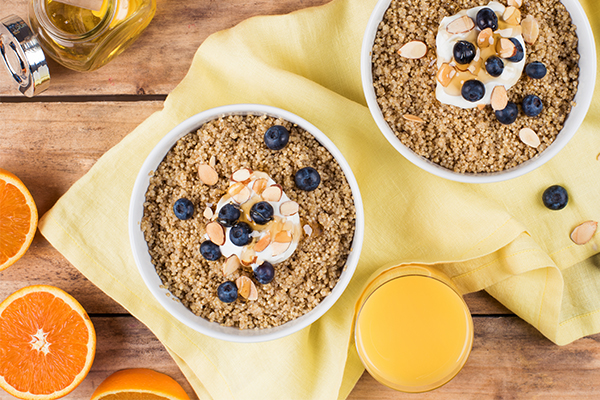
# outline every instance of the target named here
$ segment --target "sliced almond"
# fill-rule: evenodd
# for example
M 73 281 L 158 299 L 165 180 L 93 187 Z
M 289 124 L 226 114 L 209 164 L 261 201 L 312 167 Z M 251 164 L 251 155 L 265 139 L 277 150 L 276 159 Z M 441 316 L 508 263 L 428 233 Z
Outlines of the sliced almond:
M 502 38 L 497 42 L 496 47 L 496 51 L 502 59 L 503 58 L 508 58 L 512 57 L 517 54 L 517 49 L 513 42 L 511 40 L 504 38 Z
M 298 213 L 299 207 L 298 203 L 291 201 L 292 200 L 281 203 L 279 210 L 282 215 L 287 217 L 290 216 L 294 215 Z
M 539 34 L 539 25 L 537 20 L 531 15 L 527 15 L 521 23 L 522 33 L 525 43 L 532 45 L 537 41 Z
M 214 216 L 214 212 L 213 211 L 210 207 L 206 207 L 203 213 L 204 218 L 205 218 L 209 220 Z
M 443 87 L 448 87 L 448 86 L 456 74 L 456 71 L 454 67 L 447 63 L 443 63 L 441 67 L 439 69 L 437 75 L 437 79 Z
M 206 227 L 206 232 L 212 242 L 220 246 L 225 245 L 225 231 L 223 226 L 216 221 L 211 221 L 213 222 L 208 223 Z
M 491 106 L 494 111 L 503 110 L 505 109 L 508 103 L 508 97 L 507 92 L 504 86 L 500 85 L 493 88 L 491 95 Z
M 205 184 L 210 186 L 215 185 L 218 181 L 218 174 L 215 169 L 211 166 L 207 164 L 200 164 L 198 168 L 198 172 L 200 180 Z
M 307 236 L 311 236 L 311 235 L 313 231 L 312 227 L 309 225 L 307 224 L 303 226 L 303 229 L 305 233 Z
M 458 34 L 470 32 L 475 26 L 474 21 L 469 17 L 465 15 L 460 18 L 456 19 L 447 25 L 446 29 L 449 34 Z
M 405 114 L 404 113 L 403 118 L 408 121 L 420 123 L 424 123 L 424 120 L 417 116 L 409 114 Z
M 524 128 L 519 131 L 519 137 L 522 142 L 527 145 L 531 147 L 536 148 L 540 145 L 540 140 L 536 133 L 531 129 L 529 128 Z
M 261 197 L 266 201 L 271 201 L 276 202 L 280 200 L 282 196 L 283 190 L 282 192 L 282 188 L 280 185 L 276 184 L 268 187 L 262 192 Z
M 523 5 L 522 4 L 523 0 L 508 0 L 507 3 L 510 7 L 511 6 L 519 8 Z
M 236 194 L 232 196 L 232 198 L 236 203 L 241 204 L 245 203 L 249 200 L 251 196 L 251 192 L 249 188 L 244 185 L 244 187 Z
M 214 168 L 216 164 L 216 157 L 213 155 L 212 155 L 209 161 L 209 165 Z
M 447 32 L 451 34 L 461 34 L 469 32 L 474 29 L 475 25 L 473 19 L 466 15 L 462 16 L 449 23 L 446 28 Z
M 229 276 L 231 274 L 237 270 L 240 266 L 240 261 L 237 255 L 234 254 L 232 255 L 226 259 L 225 263 L 223 264 L 222 271 L 225 277 Z
M 241 168 L 233 173 L 231 177 L 231 180 L 235 182 L 247 182 L 250 178 L 253 171 L 251 169 L 247 168 Z
M 253 263 L 257 260 L 257 257 L 255 253 L 255 250 L 249 247 L 244 247 L 241 253 L 240 257 L 240 261 L 242 265 L 247 266 L 251 265 Z
M 233 197 L 235 195 L 239 193 L 245 186 L 243 183 L 235 183 L 228 188 L 228 194 Z
M 236 281 L 236 285 L 238 289 L 238 294 L 244 298 L 252 301 L 258 299 L 258 293 L 256 287 L 250 278 L 246 276 L 240 276 Z
M 475 62 L 479 62 L 481 59 L 481 49 L 477 47 L 476 49 L 476 53 L 474 58 L 473 61 Z
M 284 253 L 289 247 L 291 242 L 275 242 L 270 245 L 270 247 L 272 256 L 275 257 L 279 255 Z
M 575 228 L 572 232 L 570 236 L 572 241 L 577 244 L 581 245 L 585 244 L 590 241 L 593 236 L 596 232 L 598 223 L 595 221 L 586 221 Z
M 257 300 L 258 298 L 258 294 L 257 289 L 254 283 L 251 280 L 250 289 L 250 295 L 248 296 L 248 300 L 253 301 Z
M 402 46 L 398 51 L 398 52 L 402 57 L 410 59 L 419 59 L 425 56 L 427 52 L 427 45 L 421 41 L 416 40 L 407 43 Z
M 513 25 L 518 25 L 521 21 L 521 13 L 519 9 L 513 6 L 508 6 L 505 10 L 503 14 L 503 18 L 506 23 Z
M 481 31 L 480 31 L 477 37 L 477 46 L 480 48 L 484 48 L 489 47 L 490 43 L 489 41 L 490 37 L 493 37 L 493 32 L 491 28 L 487 28 Z
M 252 188 L 254 192 L 260 195 L 261 195 L 266 188 L 268 184 L 268 180 L 263 178 L 255 180 Z
M 274 242 L 275 243 L 288 243 L 292 241 L 292 237 L 290 233 L 290 232 L 281 230 L 283 231 L 281 231 L 275 235 Z
M 256 252 L 260 252 L 264 251 L 267 248 L 271 241 L 271 235 L 267 234 L 258 241 L 254 246 L 255 253 Z
M 477 107 L 480 111 L 483 111 L 485 109 L 486 105 L 484 104 L 478 104 Z

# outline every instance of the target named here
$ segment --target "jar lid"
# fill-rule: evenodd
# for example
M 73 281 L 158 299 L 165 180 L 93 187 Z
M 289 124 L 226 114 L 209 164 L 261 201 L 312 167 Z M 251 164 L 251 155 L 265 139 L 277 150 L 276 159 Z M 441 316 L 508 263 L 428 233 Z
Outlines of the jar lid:
M 49 87 L 50 81 L 50 75 L 45 56 L 37 38 L 26 23 L 19 17 L 14 14 L 5 18 L 0 21 L 0 53 L 9 73 L 17 84 L 19 91 L 28 97 L 32 97 L 44 91 Z

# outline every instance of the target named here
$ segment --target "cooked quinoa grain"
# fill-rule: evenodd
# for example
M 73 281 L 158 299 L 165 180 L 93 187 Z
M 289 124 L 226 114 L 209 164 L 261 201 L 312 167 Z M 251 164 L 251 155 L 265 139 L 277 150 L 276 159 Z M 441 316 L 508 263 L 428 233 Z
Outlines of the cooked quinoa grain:
M 526 63 L 537 61 L 544 63 L 549 73 L 541 80 L 530 79 L 525 74 L 508 92 L 509 100 L 520 105 L 525 95 L 534 94 L 542 99 L 544 110 L 537 118 L 526 117 L 521 110 L 515 124 L 503 125 L 497 121 L 491 107 L 467 109 L 441 104 L 435 97 L 437 67 L 436 62 L 436 37 L 439 24 L 444 17 L 454 15 L 461 10 L 488 4 L 489 0 L 393 0 L 380 23 L 372 51 L 373 83 L 378 103 L 385 119 L 400 141 L 416 153 L 448 169 L 462 173 L 477 173 L 501 171 L 514 167 L 544 151 L 554 140 L 562 128 L 572 106 L 572 102 L 577 90 L 577 80 L 579 75 L 576 28 L 563 4 L 557 0 L 537 0 L 525 1 L 520 9 L 523 16 L 532 15 L 539 23 L 540 35 L 536 43 L 526 46 Z M 426 56 L 417 60 L 402 58 L 397 52 L 402 45 L 413 40 L 425 41 L 429 50 Z M 542 141 L 538 148 L 529 147 L 519 140 L 519 131 L 526 127 L 534 130 Z M 424 123 L 416 123 L 402 118 L 406 113 L 423 118 Z
M 274 327 L 299 317 L 311 310 L 330 294 L 344 269 L 354 235 L 355 211 L 351 190 L 339 165 L 331 154 L 307 132 L 287 121 L 267 116 L 227 116 L 205 123 L 198 131 L 187 134 L 170 150 L 151 178 L 146 197 L 142 227 L 153 263 L 165 287 L 196 315 L 220 324 L 245 329 Z M 226 278 L 221 273 L 225 256 L 216 261 L 206 261 L 199 252 L 200 245 L 205 239 L 205 226 L 213 216 L 206 209 L 216 210 L 216 205 L 226 192 L 231 174 L 243 167 L 267 173 L 276 183 L 280 184 L 288 197 L 298 203 L 301 226 L 310 226 L 311 236 L 304 233 L 296 250 L 290 258 L 275 266 L 275 278 L 270 284 L 262 285 L 253 278 L 251 269 L 243 267 Z M 250 277 L 258 289 L 258 301 L 244 301 L 241 296 L 230 304 L 221 302 L 217 296 L 217 287 L 227 280 L 235 281 L 241 275 Z M 307 192 L 297 189 L 294 182 L 294 173 L 307 165 L 315 168 L 321 176 L 321 183 L 315 191 Z M 268 149 L 263 140 L 264 132 L 273 125 L 284 125 L 290 132 L 290 141 L 284 149 L 277 151 Z M 195 206 L 194 216 L 188 220 L 180 220 L 173 214 L 173 204 L 181 197 L 189 198 Z M 215 186 L 203 185 L 198 176 L 198 165 L 209 164 L 212 156 L 219 179 Z

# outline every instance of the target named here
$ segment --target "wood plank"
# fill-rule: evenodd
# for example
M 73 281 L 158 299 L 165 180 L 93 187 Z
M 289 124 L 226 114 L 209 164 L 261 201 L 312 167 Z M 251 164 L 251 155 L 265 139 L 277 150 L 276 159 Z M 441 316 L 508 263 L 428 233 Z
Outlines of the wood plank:
M 347 400 L 371 399 L 382 400 L 419 399 L 436 400 L 469 400 L 555 399 L 596 399 L 600 397 L 600 334 L 581 339 L 569 345 L 562 347 L 557 346 L 542 336 L 539 332 L 518 317 L 475 317 L 474 321 L 475 327 L 475 338 L 472 352 L 462 371 L 451 381 L 443 387 L 425 394 L 406 394 L 395 391 L 380 384 L 365 372 Z
M 52 103 L 0 103 L 0 159 L 3 167 L 21 178 L 32 193 L 40 215 L 44 213 L 82 176 L 89 170 L 100 157 L 154 112 L 162 109 L 162 101 L 144 102 Z
M 123 314 L 128 312 L 88 280 L 55 249 L 38 232 L 30 248 L 22 259 L 4 271 L 0 272 L 0 301 L 20 288 L 31 285 L 51 285 L 63 289 L 77 299 L 89 314 Z
M 597 399 L 600 389 L 600 334 L 581 339 L 567 346 L 561 347 L 554 345 L 528 324 L 516 317 L 477 317 L 474 322 L 476 335 L 472 353 L 463 370 L 448 384 L 434 391 L 424 394 L 403 394 L 387 388 L 377 382 L 366 373 L 361 378 L 348 399 L 353 400 L 366 399 L 389 400 L 393 399 L 470 400 L 539 398 L 548 399 Z M 150 367 L 173 377 L 193 396 L 191 389 L 162 345 L 144 325 L 132 317 L 92 317 L 98 336 L 98 348 L 94 364 L 86 380 L 71 394 L 64 399 L 88 399 L 99 383 L 114 371 L 125 368 Z M 12 398 L 0 390 L 0 400 Z
M 325 4 L 331 0 L 277 0 L 182 1 L 157 0 L 157 11 L 153 20 L 146 30 L 134 44 L 110 63 L 96 71 L 82 73 L 69 70 L 50 60 L 49 65 L 51 76 L 51 88 L 43 95 L 47 96 L 98 95 L 124 94 L 131 95 L 156 94 L 167 94 L 182 80 L 190 66 L 193 56 L 197 49 L 210 34 L 231 27 L 248 18 L 258 15 L 275 15 L 288 13 L 303 8 Z M 1 0 L 0 5 L 0 16 L 15 14 L 27 19 L 29 0 Z M 0 67 L 0 96 L 21 96 L 14 88 L 10 79 L 4 71 L 4 67 Z

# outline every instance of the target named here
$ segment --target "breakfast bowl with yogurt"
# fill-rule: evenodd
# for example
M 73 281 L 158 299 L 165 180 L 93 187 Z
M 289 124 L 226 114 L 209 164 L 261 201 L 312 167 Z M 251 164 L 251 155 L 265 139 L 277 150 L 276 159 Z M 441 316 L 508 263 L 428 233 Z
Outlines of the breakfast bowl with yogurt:
M 354 273 L 362 244 L 364 225 L 361 197 L 351 169 L 339 151 L 327 137 L 312 124 L 285 110 L 257 104 L 238 104 L 207 110 L 184 121 L 165 136 L 150 153 L 139 172 L 131 198 L 129 220 L 130 240 L 137 267 L 148 288 L 163 307 L 178 320 L 201 333 L 224 340 L 240 342 L 259 342 L 283 337 L 310 325 L 326 312 L 342 294 Z
M 361 73 L 364 93 L 371 113 L 381 131 L 395 148 L 412 163 L 436 175 L 459 182 L 480 183 L 502 181 L 522 175 L 544 164 L 560 151 L 573 136 L 586 115 L 592 97 L 596 73 L 595 47 L 590 25 L 580 4 L 575 0 L 493 0 L 461 0 L 449 2 L 438 0 L 380 0 L 373 11 L 364 36 L 361 57 Z

